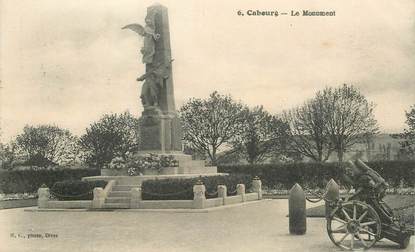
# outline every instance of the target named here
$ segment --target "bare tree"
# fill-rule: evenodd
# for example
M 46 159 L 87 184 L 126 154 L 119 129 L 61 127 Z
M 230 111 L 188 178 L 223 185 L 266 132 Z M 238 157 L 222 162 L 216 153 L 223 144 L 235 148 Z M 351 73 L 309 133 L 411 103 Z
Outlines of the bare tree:
M 190 147 L 200 153 L 206 153 L 213 164 L 216 164 L 217 160 L 217 152 L 220 147 L 230 143 L 234 137 L 240 134 L 244 126 L 243 123 L 244 122 L 243 111 L 244 106 L 240 103 L 236 102 L 228 95 L 221 95 L 216 91 L 209 95 L 209 99 L 191 99 L 181 107 L 180 114 L 183 130 L 184 139 Z
M 328 119 L 324 112 L 324 101 L 319 96 L 308 101 L 302 105 L 295 108 L 289 111 L 285 111 L 283 115 L 284 120 L 290 127 L 290 149 L 315 161 L 320 162 L 326 162 L 333 150 L 333 147 L 325 127 Z
M 270 114 L 264 110 L 262 106 L 258 106 L 252 109 L 246 109 L 244 115 L 244 125 L 243 130 L 239 136 L 233 142 L 233 148 L 241 153 L 250 164 L 261 162 L 270 157 L 276 154 L 276 152 L 284 152 L 287 141 L 289 126 L 276 116 Z
M 326 120 L 325 127 L 338 157 L 338 161 L 342 163 L 344 153 L 349 147 L 359 142 L 365 141 L 367 139 L 378 133 L 378 126 L 373 113 L 375 105 L 372 103 L 368 102 L 364 95 L 361 94 L 358 89 L 351 85 L 344 84 L 344 85 L 338 88 L 333 88 L 329 87 L 317 93 L 316 99 L 323 101 L 324 107 L 323 109 Z

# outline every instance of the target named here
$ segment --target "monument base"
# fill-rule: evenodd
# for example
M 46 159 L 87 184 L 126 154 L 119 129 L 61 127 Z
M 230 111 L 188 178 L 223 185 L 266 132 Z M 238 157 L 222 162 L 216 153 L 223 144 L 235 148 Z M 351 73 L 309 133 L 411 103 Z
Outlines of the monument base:
M 143 111 L 142 115 L 139 120 L 140 134 L 140 150 L 147 153 L 157 151 L 163 153 L 178 152 L 182 151 L 181 137 L 182 138 L 180 121 L 176 113 L 172 113 L 164 114 L 158 108 L 154 107 L 148 107 Z
M 178 167 L 164 167 L 159 170 L 160 171 L 151 169 L 143 171 L 143 175 L 164 175 L 187 174 L 217 174 L 217 166 L 205 166 L 205 160 L 193 160 L 191 155 L 184 154 L 179 152 L 172 152 L 168 153 L 159 151 L 141 151 L 134 154 L 139 156 L 142 155 L 146 155 L 150 153 L 161 155 L 166 155 L 173 156 L 174 160 L 178 160 Z M 128 167 L 124 169 L 101 169 L 101 176 L 128 176 Z
M 154 175 L 132 176 L 97 176 L 83 177 L 82 179 L 83 181 L 87 181 L 106 180 L 104 181 L 116 180 L 118 185 L 134 185 L 141 186 L 142 182 L 147 180 L 164 179 L 179 179 L 196 178 L 201 176 L 205 177 L 206 175 L 207 177 L 214 176 L 227 176 L 230 174 L 226 173 L 206 173 L 204 174 L 186 174 L 164 175 Z

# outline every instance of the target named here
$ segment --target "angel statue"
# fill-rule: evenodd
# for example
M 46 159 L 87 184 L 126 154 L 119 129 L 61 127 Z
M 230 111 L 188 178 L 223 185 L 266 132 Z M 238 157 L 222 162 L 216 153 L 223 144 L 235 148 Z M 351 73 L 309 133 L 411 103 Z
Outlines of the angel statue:
M 130 24 L 123 27 L 122 29 L 129 29 L 139 34 L 139 35 L 144 37 L 144 45 L 141 50 L 142 56 L 143 54 L 142 62 L 146 64 L 150 64 L 153 63 L 153 57 L 155 53 L 155 41 L 159 39 L 160 38 L 160 34 L 156 34 L 155 31 L 155 27 L 154 16 L 152 15 L 148 15 L 145 20 L 146 24 L 144 28 L 142 25 L 138 24 Z

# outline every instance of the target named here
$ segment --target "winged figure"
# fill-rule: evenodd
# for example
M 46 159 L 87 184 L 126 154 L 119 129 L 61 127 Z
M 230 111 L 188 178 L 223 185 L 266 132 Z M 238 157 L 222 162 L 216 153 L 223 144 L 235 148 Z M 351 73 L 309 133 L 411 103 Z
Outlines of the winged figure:
M 160 38 L 160 34 L 156 34 L 154 31 L 154 29 L 149 26 L 143 27 L 142 25 L 138 24 L 130 24 L 123 27 L 121 28 L 124 29 L 129 29 L 137 33 L 142 36 L 150 35 L 156 40 Z

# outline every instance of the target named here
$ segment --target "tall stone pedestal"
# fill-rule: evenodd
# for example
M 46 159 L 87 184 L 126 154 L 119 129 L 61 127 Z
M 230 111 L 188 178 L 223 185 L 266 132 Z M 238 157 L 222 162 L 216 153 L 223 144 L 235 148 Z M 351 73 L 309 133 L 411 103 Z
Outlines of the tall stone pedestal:
M 182 150 L 181 140 L 182 136 L 181 131 L 181 127 L 179 119 L 175 113 L 169 113 L 165 114 L 161 112 L 158 108 L 147 108 L 143 113 L 140 119 L 140 150 L 145 152 L 164 153 L 181 152 Z

